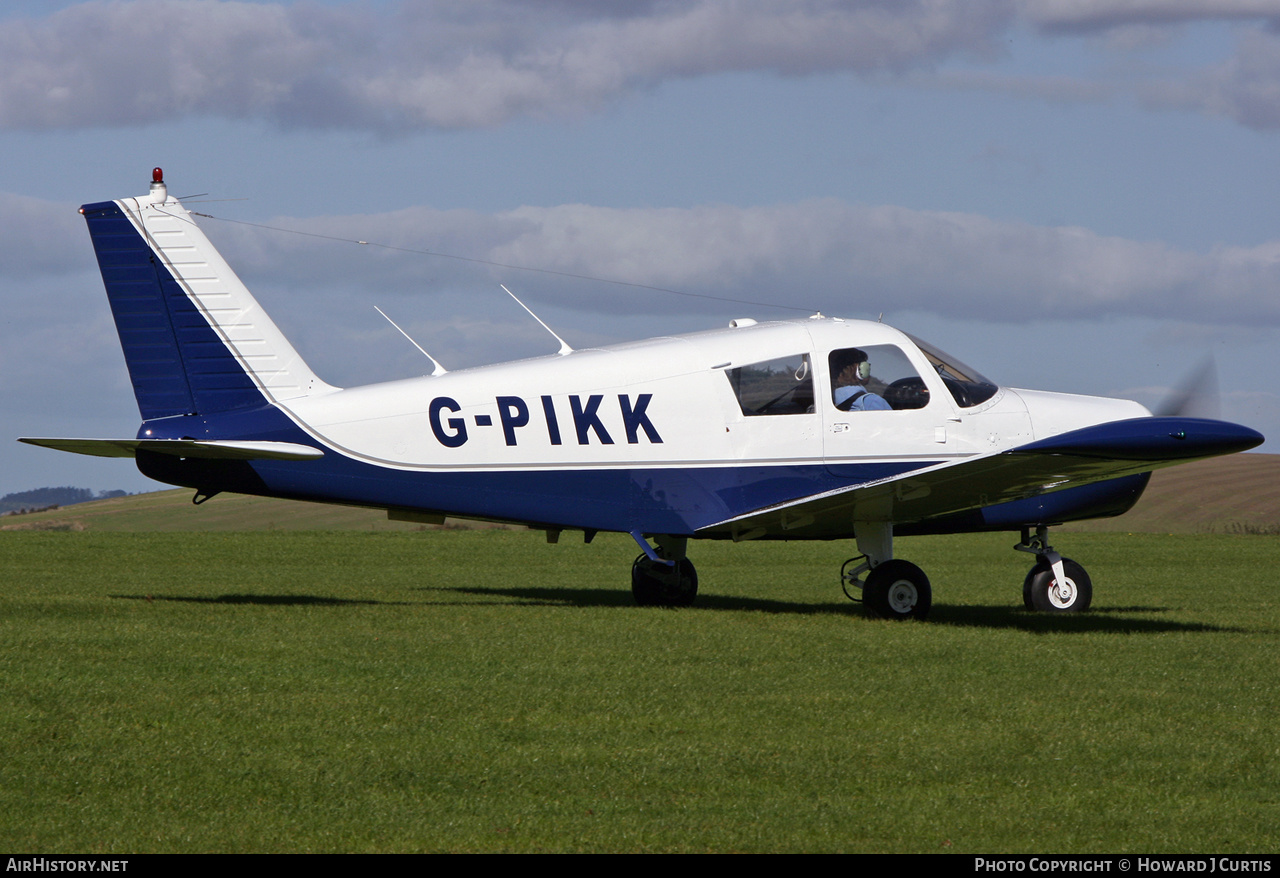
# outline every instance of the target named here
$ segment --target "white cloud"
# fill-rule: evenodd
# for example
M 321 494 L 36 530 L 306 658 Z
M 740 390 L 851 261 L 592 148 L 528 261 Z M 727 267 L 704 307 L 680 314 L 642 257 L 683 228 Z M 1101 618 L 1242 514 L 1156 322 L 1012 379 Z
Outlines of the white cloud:
M 579 204 L 522 208 L 496 213 L 415 207 L 384 214 L 270 219 L 265 225 L 307 233 L 298 235 L 212 219 L 198 220 L 246 283 L 287 291 L 301 304 L 314 299 L 334 308 L 353 297 L 429 297 L 510 282 L 551 306 L 589 314 L 720 313 L 733 307 L 723 300 L 762 302 L 849 316 L 908 309 L 956 317 L 1005 322 L 1140 315 L 1226 326 L 1280 325 L 1280 240 L 1249 247 L 1220 245 L 1204 252 L 1104 235 L 1083 228 L 1035 226 L 972 214 L 850 204 L 836 199 L 818 199 L 790 204 L 749 207 L 710 205 L 688 208 L 610 208 Z M 97 286 L 94 260 L 80 218 L 71 206 L 0 193 L 0 253 L 5 269 L 1 293 L 9 319 L 47 305 L 26 294 L 29 285 Z
M 726 299 L 766 302 L 854 317 L 905 308 L 964 318 L 1016 322 L 1048 318 L 1083 319 L 1120 315 L 1191 319 L 1222 325 L 1280 324 L 1280 241 L 1252 247 L 1221 246 L 1202 253 L 1160 243 L 1104 236 L 1083 228 L 1035 226 L 974 215 L 848 204 L 831 198 L 774 206 L 617 209 L 582 205 L 527 207 L 496 214 L 416 208 L 383 215 L 275 220 L 270 224 L 345 239 L 361 239 L 406 250 L 365 247 L 204 222 L 242 276 L 281 286 L 411 296 L 508 280 L 553 306 L 592 314 L 723 313 Z M 584 282 L 555 274 L 623 281 L 631 286 Z M 695 297 L 638 289 L 636 285 L 684 291 Z M 522 272 L 501 266 L 521 266 L 542 271 Z
M 1186 82 L 1165 84 L 1153 83 L 1143 89 L 1142 96 L 1155 105 L 1187 108 L 1227 117 L 1254 129 L 1272 129 L 1280 126 L 1280 38 L 1275 31 L 1250 31 L 1241 36 L 1237 51 L 1231 58 L 1214 68 L 1203 72 Z
M 975 59 L 987 66 L 1001 57 L 1003 39 L 1022 23 L 1053 39 L 1071 40 L 1088 33 L 1110 33 L 1112 52 L 1140 51 L 1159 33 L 1184 23 L 1239 21 L 1246 30 L 1235 56 L 1217 69 L 1077 73 L 1027 78 L 983 70 L 951 71 L 939 81 L 946 86 L 1019 93 L 1054 100 L 1103 100 L 1120 90 L 1135 91 L 1150 102 L 1226 115 L 1259 129 L 1280 124 L 1280 80 L 1273 32 L 1263 29 L 1280 21 L 1280 0 L 917 0 L 908 4 L 865 0 L 704 0 L 623 4 L 481 0 L 371 6 L 225 2 L 217 0 L 93 0 L 35 18 L 0 19 L 0 129 L 38 130 L 143 124 L 196 116 L 264 120 L 283 127 L 368 129 L 384 133 L 497 126 L 518 117 L 578 116 L 665 81 L 733 72 L 758 72 L 795 76 L 848 72 L 866 76 L 926 75 L 953 58 Z
M 360 3 L 334 7 L 193 0 L 83 3 L 38 19 L 15 18 L 0 22 L 0 127 L 31 129 L 145 123 L 195 114 L 268 119 L 283 125 L 370 128 L 387 131 L 496 125 L 518 115 L 573 114 L 666 79 L 748 69 L 794 75 L 834 71 L 904 70 L 959 53 L 989 52 L 992 36 L 1006 26 L 1010 13 L 1006 0 L 921 0 L 908 4 L 822 0 L 771 0 L 618 5 L 487 2 L 406 4 L 384 14 Z
M 1174 108 L 1227 117 L 1254 129 L 1272 129 L 1280 125 L 1280 0 L 1020 0 L 1019 17 L 1052 35 L 1106 33 L 1113 58 L 1132 52 L 1135 58 L 1148 48 L 1163 45 L 1180 26 L 1211 23 L 1236 23 L 1235 45 L 1228 58 L 1200 68 L 1119 65 L 1110 73 L 1099 74 L 1107 84 L 1093 82 L 1098 98 L 1120 91 L 1130 91 L 1149 107 Z M 992 88 L 1003 91 L 1023 91 L 1050 99 L 1065 93 L 1088 97 L 1090 90 L 1085 80 L 1074 83 L 1031 79 L 1014 83 L 992 76 Z M 969 86 L 981 88 L 982 82 L 975 76 Z
M 299 28 L 286 8 L 263 4 L 142 0 L 130 3 L 87 3 L 59 11 L 43 19 L 13 19 L 0 23 L 0 119 L 6 127 L 34 129 L 143 123 L 194 113 L 212 113 L 234 117 L 257 115 L 279 107 L 298 84 L 298 77 L 324 64 L 326 51 L 337 47 L 335 29 L 317 20 L 321 35 L 309 35 L 310 28 Z
M 1040 26 L 1068 29 L 1095 30 L 1132 25 L 1164 24 L 1193 21 L 1280 18 L 1280 3 L 1275 0 L 1019 0 L 1019 12 L 1024 18 Z

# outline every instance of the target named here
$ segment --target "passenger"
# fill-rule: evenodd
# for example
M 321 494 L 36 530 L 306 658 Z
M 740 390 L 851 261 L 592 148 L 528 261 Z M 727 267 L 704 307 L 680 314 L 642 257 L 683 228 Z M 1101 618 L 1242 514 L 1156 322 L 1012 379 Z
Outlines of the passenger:
M 833 400 L 838 410 L 853 411 L 891 410 L 891 406 L 880 396 L 868 390 L 865 385 L 871 374 L 867 354 L 860 349 L 853 348 L 832 352 L 829 359 L 832 374 Z

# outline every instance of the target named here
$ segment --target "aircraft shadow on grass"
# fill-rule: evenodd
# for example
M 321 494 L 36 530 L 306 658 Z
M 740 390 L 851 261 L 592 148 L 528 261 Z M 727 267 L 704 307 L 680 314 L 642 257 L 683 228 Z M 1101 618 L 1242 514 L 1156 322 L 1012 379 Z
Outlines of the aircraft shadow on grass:
M 1012 629 L 1045 634 L 1081 633 L 1150 634 L 1177 632 L 1232 633 L 1261 633 L 1254 629 L 1133 617 L 1137 614 L 1159 614 L 1168 612 L 1167 608 L 1144 606 L 1096 608 L 1085 614 L 1040 614 L 1000 605 L 935 606 L 930 624 L 992 629 Z M 616 589 L 592 589 L 549 587 L 421 587 L 419 591 L 505 599 L 503 606 L 592 607 L 634 607 L 627 594 Z M 334 607 L 452 605 L 476 607 L 495 604 L 470 601 L 428 601 L 424 602 L 345 599 L 308 595 L 230 594 L 214 596 L 152 595 L 110 595 L 111 599 L 210 604 L 238 604 L 264 606 L 330 606 Z M 697 607 L 669 612 L 755 612 L 808 616 L 856 614 L 859 609 L 846 603 L 809 603 L 734 596 L 702 595 Z
M 416 590 L 443 594 L 470 595 L 480 597 L 505 597 L 504 605 L 521 606 L 552 606 L 585 608 L 592 607 L 625 607 L 634 606 L 630 594 L 615 588 L 590 589 L 551 587 L 514 587 L 510 588 L 462 586 L 424 586 Z M 437 604 L 454 603 L 476 606 L 484 605 L 474 601 L 440 602 L 432 601 Z M 485 602 L 491 606 L 495 602 Z
M 1159 607 L 1096 607 L 1083 614 L 1046 614 L 1000 605 L 934 606 L 930 624 L 997 629 L 1015 629 L 1035 633 L 1088 633 L 1151 634 L 1176 632 L 1233 633 L 1257 633 L 1256 629 L 1153 618 L 1154 614 L 1168 613 L 1170 609 Z M 1137 614 L 1146 614 L 1148 618 L 1137 618 Z
M 1135 614 L 1161 614 L 1169 611 L 1160 607 L 1135 607 L 1096 608 L 1086 614 L 1043 614 L 1001 605 L 934 606 L 929 624 L 996 629 L 1015 629 L 1038 633 L 1102 632 L 1139 634 L 1180 632 L 1243 633 L 1250 629 L 1198 623 L 1177 622 L 1153 618 L 1134 618 Z M 506 604 L 577 607 L 634 607 L 627 594 L 615 589 L 591 589 L 525 586 L 512 588 L 494 587 L 430 587 L 421 590 L 509 598 Z M 801 615 L 847 615 L 861 611 L 849 603 L 807 603 L 735 596 L 719 596 L 703 593 L 696 606 L 672 612 L 733 611 Z
M 155 601 L 218 604 L 238 604 L 276 606 L 410 606 L 413 602 L 345 599 L 306 595 L 232 594 L 216 596 L 140 595 L 109 595 L 113 599 L 151 602 Z

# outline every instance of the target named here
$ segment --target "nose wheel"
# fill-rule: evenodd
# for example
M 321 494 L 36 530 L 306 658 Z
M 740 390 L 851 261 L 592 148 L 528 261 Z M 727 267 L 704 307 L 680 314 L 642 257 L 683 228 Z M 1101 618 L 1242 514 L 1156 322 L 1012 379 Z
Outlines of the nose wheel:
M 1062 557 L 1047 544 L 1047 527 L 1040 526 L 1033 537 L 1029 528 L 1023 528 L 1022 541 L 1015 549 L 1036 554 L 1037 562 L 1024 579 L 1023 590 L 1024 606 L 1030 610 L 1051 613 L 1071 613 L 1084 611 L 1090 606 L 1092 598 L 1092 582 L 1082 566 L 1071 559 Z
M 1092 582 L 1083 567 L 1069 558 L 1062 558 L 1064 576 L 1060 581 L 1047 561 L 1038 562 L 1025 577 L 1023 593 L 1025 606 L 1029 609 L 1042 612 L 1059 613 L 1083 612 L 1090 606 L 1092 598 Z

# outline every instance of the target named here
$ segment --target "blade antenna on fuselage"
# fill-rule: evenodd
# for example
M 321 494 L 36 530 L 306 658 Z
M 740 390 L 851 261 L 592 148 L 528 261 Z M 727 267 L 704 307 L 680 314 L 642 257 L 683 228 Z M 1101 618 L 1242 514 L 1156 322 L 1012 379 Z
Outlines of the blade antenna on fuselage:
M 434 377 L 446 374 L 448 370 L 443 367 L 442 364 L 433 357 L 423 348 L 404 330 L 397 324 L 377 306 L 375 304 L 375 309 L 380 314 L 421 352 L 425 356 L 431 361 L 434 367 L 432 375 Z
M 575 351 L 557 334 L 503 284 L 499 286 L 541 325 L 545 329 L 559 342 L 561 346 L 558 352 L 559 355 L 567 355 Z

